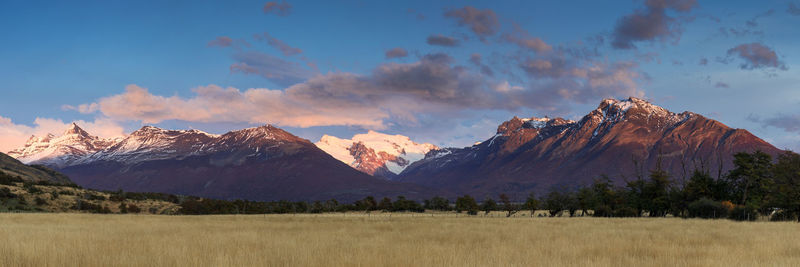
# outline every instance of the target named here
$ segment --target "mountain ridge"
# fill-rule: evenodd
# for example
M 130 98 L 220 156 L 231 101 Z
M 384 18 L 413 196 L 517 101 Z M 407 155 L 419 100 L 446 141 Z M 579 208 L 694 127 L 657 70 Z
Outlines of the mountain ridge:
M 481 196 L 503 192 L 521 195 L 528 191 L 543 193 L 553 187 L 585 184 L 602 174 L 611 175 L 619 185 L 625 178 L 637 175 L 642 169 L 652 169 L 659 160 L 664 161 L 664 167 L 675 176 L 684 176 L 682 167 L 702 164 L 707 167 L 718 162 L 723 164 L 716 171 L 730 169 L 733 152 L 760 150 L 775 155 L 781 151 L 743 129 L 733 129 L 719 122 L 691 112 L 675 113 L 641 99 L 632 97 L 624 100 L 605 99 L 593 110 L 576 122 L 560 118 L 538 118 L 522 119 L 515 117 L 501 124 L 494 136 L 471 147 L 448 149 L 446 154 L 433 153 L 412 164 L 401 174 L 398 180 L 438 188 L 446 187 L 456 192 L 465 193 Z

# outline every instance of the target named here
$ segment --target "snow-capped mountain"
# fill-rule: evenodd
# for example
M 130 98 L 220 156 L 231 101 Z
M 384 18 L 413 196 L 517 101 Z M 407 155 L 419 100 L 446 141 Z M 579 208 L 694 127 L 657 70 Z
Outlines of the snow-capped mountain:
M 660 161 L 663 168 L 671 173 L 675 179 L 680 179 L 695 167 L 704 168 L 714 173 L 731 169 L 732 155 L 737 152 L 759 150 L 775 155 L 781 151 L 743 129 L 733 129 L 719 122 L 691 112 L 675 113 L 642 99 L 629 98 L 624 100 L 610 99 L 603 100 L 598 107 L 578 121 L 555 118 L 537 118 L 523 119 L 515 117 L 499 125 L 496 135 L 471 147 L 445 149 L 430 153 L 422 160 L 415 162 L 401 173 L 397 180 L 438 188 L 445 188 L 479 197 L 492 196 L 503 192 L 523 196 L 532 191 L 542 193 L 556 186 L 572 186 L 591 183 L 593 179 L 603 174 L 609 175 L 616 182 L 621 183 L 626 179 L 653 168 Z
M 315 145 L 335 158 L 365 173 L 375 176 L 392 179 L 412 163 L 424 158 L 426 153 L 440 148 L 428 143 L 415 143 L 408 137 L 401 135 L 390 135 L 372 131 L 365 134 L 356 134 L 350 139 L 343 139 L 328 135 L 324 135 Z
M 101 150 L 95 152 L 73 162 L 73 164 L 84 164 L 96 161 L 111 161 L 129 164 L 143 161 L 176 158 L 182 158 L 202 153 L 205 147 L 213 140 L 219 136 L 196 130 L 167 130 L 149 126 L 145 126 Z
M 58 168 L 68 166 L 85 157 L 102 150 L 110 146 L 120 139 L 104 139 L 91 135 L 73 123 L 60 135 L 48 134 L 42 137 L 32 136 L 23 147 L 11 151 L 6 154 L 26 164 L 38 164 L 50 166 Z
M 92 189 L 159 192 L 228 199 L 273 200 L 322 200 L 334 198 L 347 201 L 359 199 L 368 195 L 381 196 L 405 195 L 411 198 L 419 198 L 428 190 L 418 186 L 381 180 L 358 171 L 335 159 L 308 141 L 271 125 L 249 128 L 217 135 L 195 130 L 166 130 L 147 125 L 123 138 L 112 140 L 106 140 L 91 136 L 74 125 L 60 136 L 33 137 L 24 147 L 16 150 L 12 155 L 24 159 L 29 163 L 41 164 L 54 168 L 67 175 L 77 184 Z

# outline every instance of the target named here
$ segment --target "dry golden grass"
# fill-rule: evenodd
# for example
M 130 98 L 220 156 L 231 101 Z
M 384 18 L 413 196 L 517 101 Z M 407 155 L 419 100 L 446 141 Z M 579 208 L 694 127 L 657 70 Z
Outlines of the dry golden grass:
M 0 265 L 5 266 L 445 266 L 800 266 L 800 223 L 743 223 L 724 220 L 686 220 L 674 218 L 641 219 L 490 217 L 455 217 L 451 214 L 373 214 L 369 216 L 360 214 L 215 216 L 94 215 L 90 214 L 0 214 Z

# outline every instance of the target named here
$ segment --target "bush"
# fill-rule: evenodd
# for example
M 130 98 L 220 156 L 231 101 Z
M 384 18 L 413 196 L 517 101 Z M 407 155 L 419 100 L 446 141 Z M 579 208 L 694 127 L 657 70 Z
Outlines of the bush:
M 40 197 L 36 197 L 35 200 L 36 205 L 40 205 L 39 206 L 47 204 L 47 201 L 44 199 Z
M 3 187 L 4 188 L 0 188 L 0 199 L 4 199 L 15 198 L 17 197 L 17 195 L 12 193 L 11 192 L 9 188 Z
M 636 209 L 629 207 L 622 207 L 615 210 L 614 211 L 614 216 L 617 217 L 638 217 L 639 215 L 638 211 Z
M 128 212 L 131 213 L 140 213 L 141 211 L 141 209 L 137 206 L 133 204 L 129 204 L 127 208 Z
M 770 221 L 796 221 L 797 219 L 797 214 L 794 213 L 789 211 L 784 210 L 780 210 L 773 214 L 771 218 L 770 217 Z
M 7 185 L 16 185 L 14 184 L 19 183 L 23 182 L 24 181 L 20 178 L 18 177 L 13 177 L 6 174 L 4 172 L 0 171 L 0 184 Z
M 33 184 L 31 183 L 25 183 L 23 186 L 23 187 L 28 193 L 33 194 L 37 194 L 42 192 L 41 189 L 40 189 Z
M 729 219 L 737 221 L 754 221 L 758 218 L 758 214 L 755 208 L 751 207 L 743 206 L 736 206 L 731 212 L 729 218 Z
M 105 196 L 93 194 L 91 193 L 86 193 L 83 198 L 89 200 L 97 200 L 104 201 L 108 199 Z
M 596 208 L 593 215 L 595 217 L 613 217 L 614 215 L 613 211 L 609 206 L 605 205 L 601 205 Z
M 723 203 L 719 202 L 706 198 L 700 198 L 702 199 L 693 202 L 688 205 L 688 216 L 694 218 L 702 218 L 706 219 L 715 218 L 725 218 L 728 214 L 728 208 Z

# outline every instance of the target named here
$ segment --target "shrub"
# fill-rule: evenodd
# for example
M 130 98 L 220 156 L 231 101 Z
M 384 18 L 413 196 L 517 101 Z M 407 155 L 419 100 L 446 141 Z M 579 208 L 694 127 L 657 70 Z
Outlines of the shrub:
M 133 204 L 129 204 L 127 208 L 128 212 L 131 213 L 140 213 L 141 211 L 141 210 L 138 206 Z
M 79 200 L 71 207 L 70 208 L 74 210 L 85 211 L 93 211 L 100 210 L 103 208 L 99 205 L 95 204 L 83 200 Z
M 104 201 L 108 199 L 105 196 L 93 194 L 91 193 L 86 193 L 84 196 L 85 199 L 90 200 L 97 200 Z
M 780 210 L 775 213 L 774 213 L 770 219 L 770 221 L 796 221 L 797 219 L 797 214 L 794 213 L 789 211 L 784 210 Z
M 614 216 L 613 211 L 609 206 L 605 205 L 599 205 L 594 211 L 593 217 L 612 217 Z
M 9 188 L 3 187 L 4 188 L 0 188 L 0 199 L 4 199 L 15 198 L 17 197 L 17 195 L 12 193 L 11 192 Z
M 37 194 L 42 192 L 41 189 L 40 189 L 33 184 L 31 183 L 25 183 L 23 186 L 23 187 L 28 193 L 33 194 Z
M 750 206 L 743 206 L 739 205 L 741 206 L 736 206 L 731 212 L 729 218 L 729 219 L 739 221 L 754 221 L 758 218 L 758 214 L 755 208 Z
M 35 200 L 36 205 L 40 205 L 39 206 L 47 204 L 47 201 L 44 199 L 40 197 L 36 197 Z
M 728 213 L 728 209 L 725 204 L 706 198 L 701 198 L 701 199 L 690 203 L 688 206 L 688 216 L 694 218 L 702 218 L 706 219 L 713 218 L 722 218 L 726 217 Z
M 622 207 L 615 210 L 614 211 L 614 216 L 617 217 L 638 217 L 639 215 L 638 211 L 635 209 L 631 207 Z
M 16 185 L 14 184 L 19 183 L 23 182 L 24 181 L 20 178 L 18 177 L 13 177 L 6 174 L 4 172 L 0 171 L 0 184 L 7 185 Z

